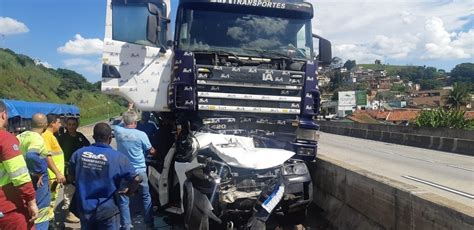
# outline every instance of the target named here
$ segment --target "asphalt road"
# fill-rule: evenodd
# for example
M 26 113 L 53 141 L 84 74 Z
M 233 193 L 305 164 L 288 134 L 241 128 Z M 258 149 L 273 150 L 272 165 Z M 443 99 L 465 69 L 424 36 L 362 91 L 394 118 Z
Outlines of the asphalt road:
M 344 162 L 379 175 L 412 185 L 455 201 L 474 207 L 474 157 L 439 151 L 381 142 L 326 133 L 321 133 L 321 138 L 319 143 L 318 154 L 327 157 Z M 413 177 L 466 193 L 467 197 L 451 192 L 446 191 L 414 180 Z

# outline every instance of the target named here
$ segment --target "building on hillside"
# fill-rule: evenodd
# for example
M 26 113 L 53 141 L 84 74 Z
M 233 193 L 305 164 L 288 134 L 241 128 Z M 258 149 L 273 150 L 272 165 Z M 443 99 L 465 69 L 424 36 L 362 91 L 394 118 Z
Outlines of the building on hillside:
M 390 111 L 382 110 L 370 110 L 360 111 L 354 112 L 356 118 L 355 121 L 360 122 L 361 120 L 364 121 L 370 120 L 365 118 L 362 114 L 366 114 L 372 118 L 380 122 L 384 123 L 402 125 L 407 125 L 413 122 L 417 118 L 421 111 L 422 110 L 404 109 L 395 109 Z
M 322 101 L 321 104 L 321 115 L 325 116 L 324 117 L 336 115 L 337 113 L 337 109 L 338 105 L 337 101 Z
M 393 108 L 403 108 L 407 107 L 407 102 L 405 101 L 392 101 L 388 102 L 388 105 Z
M 470 120 L 474 120 L 474 111 L 467 111 L 464 116 L 466 119 Z
M 408 124 L 413 122 L 417 118 L 421 111 L 422 110 L 395 110 L 389 112 L 385 120 L 393 124 L 402 125 L 408 125 Z
M 369 108 L 372 110 L 377 110 L 381 108 L 381 101 L 377 100 L 372 100 L 369 104 Z
M 322 87 L 329 86 L 330 82 L 330 78 L 328 76 L 321 74 L 317 76 L 318 84 L 319 87 Z
M 474 105 L 474 94 L 470 94 L 470 100 L 466 106 L 466 109 L 469 111 L 473 110 L 474 108 L 473 109 Z
M 384 70 L 376 70 L 378 71 L 374 71 L 373 75 L 378 78 L 385 78 L 387 76 L 387 72 Z
M 445 106 L 445 97 L 449 94 L 449 90 L 425 90 L 423 91 L 412 91 L 410 94 L 410 100 L 408 101 L 408 105 L 409 107 L 418 108 L 436 108 Z
M 384 78 L 380 78 L 378 81 L 378 89 L 385 90 L 389 90 L 392 86 L 391 79 L 386 77 Z

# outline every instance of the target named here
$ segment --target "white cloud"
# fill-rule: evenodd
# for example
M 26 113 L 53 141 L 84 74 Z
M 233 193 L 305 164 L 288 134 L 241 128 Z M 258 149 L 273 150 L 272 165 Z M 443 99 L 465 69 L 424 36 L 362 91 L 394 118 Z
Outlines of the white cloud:
M 102 64 L 100 60 L 101 59 L 93 60 L 82 58 L 73 58 L 71 59 L 67 59 L 63 61 L 65 67 L 71 68 L 81 72 L 85 72 L 91 74 L 101 74 L 102 70 Z
M 87 59 L 79 58 L 73 58 L 71 59 L 67 59 L 63 61 L 63 62 L 66 67 L 83 66 L 89 65 L 93 62 Z
M 335 55 L 333 56 L 337 56 L 345 60 L 355 60 L 359 63 L 373 63 L 375 59 L 383 60 L 383 56 L 380 55 L 373 52 L 370 47 L 364 46 L 366 45 L 348 44 L 343 44 L 339 45 L 335 45 L 334 47 L 334 51 Z
M 10 35 L 24 33 L 30 32 L 27 26 L 23 23 L 11 18 L 7 17 L 0 17 L 0 35 Z
M 103 45 L 103 41 L 97 38 L 87 39 L 83 38 L 79 33 L 74 36 L 74 40 L 69 40 L 65 45 L 58 48 L 57 51 L 61 53 L 64 53 L 74 55 L 93 55 L 100 54 L 102 53 Z
M 473 37 L 474 33 L 473 29 L 466 31 L 465 26 L 474 11 L 474 5 L 471 0 L 450 1 L 446 0 L 420 0 L 416 1 L 400 0 L 396 1 L 390 0 L 360 0 L 356 1 L 338 0 L 311 0 L 315 10 L 315 17 L 313 21 L 313 31 L 330 40 L 333 44 L 334 50 L 333 55 L 346 59 L 354 59 L 359 63 L 373 63 L 374 58 L 408 64 L 413 62 L 424 63 L 426 58 L 434 61 L 448 59 L 460 60 L 473 57 L 474 41 Z
M 380 55 L 384 56 L 388 58 L 399 59 L 406 58 L 416 47 L 416 43 L 418 39 L 412 35 L 407 35 L 411 38 L 407 39 L 401 39 L 402 36 L 398 37 L 389 37 L 382 35 L 377 35 L 373 43 L 373 47 L 374 51 Z
M 425 51 L 422 57 L 424 59 L 455 59 L 470 58 L 473 54 L 472 49 L 473 51 L 474 39 L 474 29 L 467 32 L 455 33 L 449 33 L 445 28 L 442 19 L 435 17 L 427 20 L 425 28 L 426 33 L 425 34 Z

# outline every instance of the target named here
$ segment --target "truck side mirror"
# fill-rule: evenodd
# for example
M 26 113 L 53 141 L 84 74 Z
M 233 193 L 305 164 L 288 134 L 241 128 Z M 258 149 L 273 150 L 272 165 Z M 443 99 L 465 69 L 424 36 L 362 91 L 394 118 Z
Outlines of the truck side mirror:
M 152 43 L 154 44 L 158 44 L 157 43 L 158 38 L 157 33 L 159 30 L 159 25 L 158 27 L 159 20 L 157 16 L 153 15 L 149 15 L 147 21 L 147 40 Z
M 152 3 L 148 3 L 148 10 L 150 14 L 154 15 L 158 15 L 159 11 L 160 11 L 157 5 Z
M 319 41 L 319 49 L 318 60 L 321 64 L 325 65 L 329 65 L 331 63 L 332 57 L 331 43 L 330 41 L 315 34 L 312 34 L 313 38 L 317 38 Z
M 166 15 L 166 3 L 163 3 L 163 5 L 157 5 L 153 3 L 148 3 L 148 10 L 150 14 L 148 17 L 147 24 L 147 40 L 152 43 L 158 45 L 162 42 L 166 41 L 166 31 L 163 31 L 162 30 L 162 26 L 163 22 L 168 23 L 170 23 L 170 19 L 163 17 L 163 14 Z M 161 46 L 165 46 L 162 43 Z M 166 30 L 166 26 L 165 25 L 165 30 Z M 161 41 L 161 39 L 165 40 Z

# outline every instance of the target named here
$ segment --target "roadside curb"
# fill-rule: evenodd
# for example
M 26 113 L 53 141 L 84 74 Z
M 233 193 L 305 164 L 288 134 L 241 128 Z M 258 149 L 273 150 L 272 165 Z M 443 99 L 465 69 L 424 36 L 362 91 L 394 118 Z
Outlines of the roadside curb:
M 316 162 L 308 164 L 313 179 L 314 189 L 314 202 L 325 211 L 325 216 L 333 226 L 338 226 L 342 229 L 474 229 L 474 207 L 451 200 L 398 181 L 374 174 L 370 172 L 324 156 L 318 156 Z

